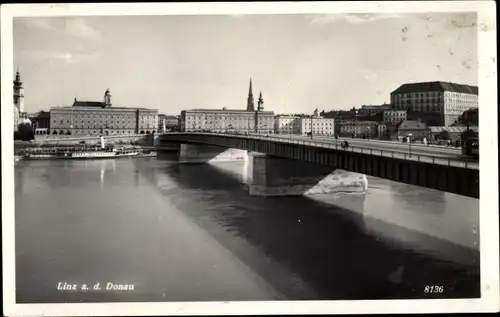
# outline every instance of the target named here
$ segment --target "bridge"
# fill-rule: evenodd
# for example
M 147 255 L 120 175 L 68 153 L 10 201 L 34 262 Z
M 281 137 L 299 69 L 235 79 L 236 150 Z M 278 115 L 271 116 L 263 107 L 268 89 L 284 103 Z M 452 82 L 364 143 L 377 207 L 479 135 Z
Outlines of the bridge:
M 250 153 L 254 163 L 267 158 L 267 162 L 261 162 L 267 171 L 280 174 L 280 179 L 304 179 L 310 172 L 314 177 L 306 185 L 310 186 L 321 181 L 319 178 L 337 169 L 343 170 L 429 188 L 475 198 L 479 198 L 479 162 L 470 160 L 465 160 L 459 157 L 459 151 L 452 149 L 437 149 L 440 155 L 431 155 L 425 154 L 436 150 L 430 147 L 414 146 L 411 155 L 407 149 L 393 150 L 381 149 L 378 142 L 373 142 L 370 147 L 354 145 L 342 150 L 339 140 L 311 139 L 304 137 L 296 137 L 269 135 L 252 135 L 190 132 L 173 132 L 159 136 L 158 148 L 179 144 L 179 163 L 199 163 L 222 160 L 243 159 L 246 153 Z M 260 179 L 266 186 L 270 184 L 269 178 Z M 310 165 L 317 166 L 321 171 L 314 171 Z M 278 171 L 285 168 L 288 172 Z M 292 174 L 285 177 L 285 173 Z

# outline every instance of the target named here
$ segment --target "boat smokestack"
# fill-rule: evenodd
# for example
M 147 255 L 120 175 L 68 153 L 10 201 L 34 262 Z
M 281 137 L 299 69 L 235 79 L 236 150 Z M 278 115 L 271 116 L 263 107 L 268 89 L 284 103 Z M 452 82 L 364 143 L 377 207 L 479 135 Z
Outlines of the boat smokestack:
M 104 149 L 105 147 L 104 137 L 101 135 L 100 138 L 101 148 Z

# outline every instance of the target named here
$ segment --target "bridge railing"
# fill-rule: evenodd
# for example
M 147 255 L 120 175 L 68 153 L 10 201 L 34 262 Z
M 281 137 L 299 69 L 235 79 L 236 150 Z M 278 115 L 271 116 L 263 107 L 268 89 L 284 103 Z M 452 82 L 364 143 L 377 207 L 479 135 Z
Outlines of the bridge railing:
M 339 141 L 334 143 L 315 140 L 309 140 L 289 138 L 275 137 L 268 135 L 262 135 L 250 134 L 246 135 L 226 133 L 204 132 L 171 132 L 166 135 L 177 134 L 187 134 L 204 135 L 223 136 L 232 138 L 249 139 L 253 139 L 267 141 L 271 141 L 283 143 L 288 143 L 305 145 L 309 146 L 327 148 L 358 153 L 374 155 L 399 159 L 423 162 L 434 164 L 459 167 L 470 169 L 479 169 L 479 162 L 469 162 L 457 159 L 438 157 L 428 155 L 416 154 L 403 151 L 385 150 L 349 145 L 349 148 L 343 149 Z

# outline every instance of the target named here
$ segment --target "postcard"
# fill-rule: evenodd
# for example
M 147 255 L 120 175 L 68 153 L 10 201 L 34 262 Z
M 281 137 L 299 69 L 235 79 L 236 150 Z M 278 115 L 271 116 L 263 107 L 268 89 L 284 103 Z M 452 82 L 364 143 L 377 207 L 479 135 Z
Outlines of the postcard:
M 7 316 L 40 316 L 286 314 L 359 314 L 499 311 L 497 92 L 496 13 L 494 1 L 356 2 L 121 3 L 11 4 L 1 6 L 2 120 L 2 205 L 4 310 Z

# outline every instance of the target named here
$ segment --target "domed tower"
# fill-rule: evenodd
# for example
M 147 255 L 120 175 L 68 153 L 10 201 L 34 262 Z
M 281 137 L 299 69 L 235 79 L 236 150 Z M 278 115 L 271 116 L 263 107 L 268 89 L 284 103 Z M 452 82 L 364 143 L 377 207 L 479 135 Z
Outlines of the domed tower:
M 13 87 L 13 100 L 14 108 L 13 106 L 14 118 L 14 130 L 17 131 L 18 129 L 18 125 L 20 122 L 21 117 L 23 112 L 24 112 L 24 90 L 19 71 L 17 71 L 15 76 L 15 80 L 13 82 L 14 86 Z
M 24 90 L 19 71 L 17 71 L 16 74 L 14 82 L 14 104 L 20 113 L 24 112 Z
M 262 92 L 260 92 L 258 100 L 258 111 L 260 112 L 264 110 L 264 103 L 262 95 Z
M 110 88 L 108 88 L 105 93 L 104 98 L 104 103 L 106 108 L 111 107 L 112 104 L 111 99 L 112 95 L 109 89 Z

